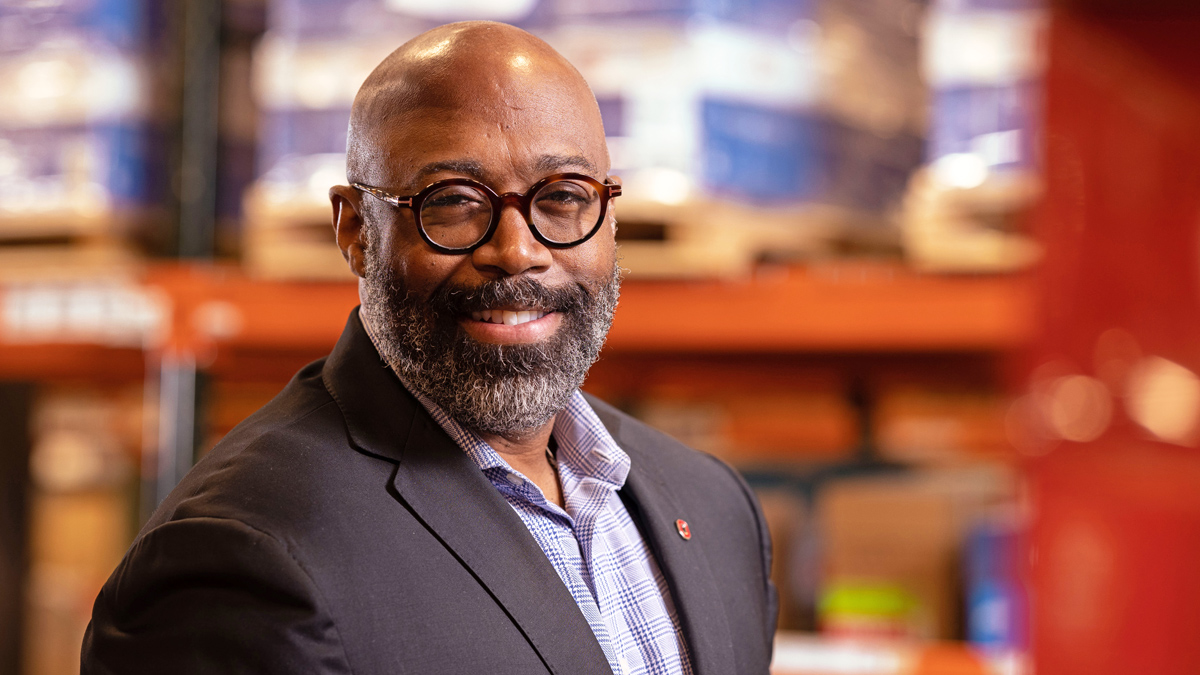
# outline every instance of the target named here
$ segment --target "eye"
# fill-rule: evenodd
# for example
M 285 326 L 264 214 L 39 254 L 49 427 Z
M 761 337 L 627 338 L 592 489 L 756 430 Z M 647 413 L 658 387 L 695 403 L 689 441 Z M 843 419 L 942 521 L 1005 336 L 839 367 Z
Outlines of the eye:
M 424 208 L 475 208 L 485 203 L 483 195 L 473 188 L 461 186 L 455 186 L 442 189 L 430 195 L 424 202 Z
M 572 181 L 557 181 L 542 188 L 536 196 L 535 200 L 538 207 L 548 209 L 577 208 L 588 204 L 596 199 L 596 193 L 590 186 Z

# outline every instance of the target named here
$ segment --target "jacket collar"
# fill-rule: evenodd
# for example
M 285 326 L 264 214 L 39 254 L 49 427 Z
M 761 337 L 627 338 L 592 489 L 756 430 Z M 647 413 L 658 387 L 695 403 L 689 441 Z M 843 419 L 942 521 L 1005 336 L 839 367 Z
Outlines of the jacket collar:
M 326 361 L 322 370 L 322 382 L 343 413 L 351 443 L 360 451 L 396 462 L 401 460 L 399 441 L 404 438 L 419 408 L 379 354 L 367 334 L 359 317 L 359 309 L 355 308 L 351 313 L 342 334 Z

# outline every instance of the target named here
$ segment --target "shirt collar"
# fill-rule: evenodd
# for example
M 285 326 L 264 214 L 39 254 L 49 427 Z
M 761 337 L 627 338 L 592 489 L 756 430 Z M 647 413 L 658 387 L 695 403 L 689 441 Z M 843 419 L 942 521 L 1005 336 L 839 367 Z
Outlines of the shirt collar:
M 581 478 L 590 478 L 620 490 L 628 475 L 631 463 L 630 457 L 618 446 L 581 393 L 576 389 L 565 408 L 557 414 L 552 432 L 557 443 L 557 459 L 560 465 L 566 464 L 573 474 Z M 401 382 L 464 452 L 483 470 L 498 468 L 511 471 L 511 467 L 490 445 L 471 430 L 461 425 L 425 395 L 416 391 L 401 378 Z
M 630 471 L 631 460 L 627 453 L 617 444 L 582 394 L 576 389 L 565 408 L 556 415 L 553 433 L 558 443 L 558 459 L 569 466 L 573 473 L 583 478 L 589 478 L 611 485 L 613 489 L 621 489 Z

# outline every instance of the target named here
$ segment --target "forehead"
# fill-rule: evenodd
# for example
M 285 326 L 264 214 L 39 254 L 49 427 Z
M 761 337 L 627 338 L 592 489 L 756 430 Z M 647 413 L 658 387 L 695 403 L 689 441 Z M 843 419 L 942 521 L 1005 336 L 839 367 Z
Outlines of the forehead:
M 561 170 L 582 171 L 603 179 L 609 168 L 603 129 L 595 99 L 581 86 L 529 86 L 525 83 L 485 81 L 458 83 L 432 99 L 377 124 L 375 141 L 384 166 L 375 167 L 381 179 L 392 185 L 407 185 L 422 178 L 419 173 L 431 164 L 474 163 L 484 175 L 477 177 L 495 180 L 514 178 L 537 180 L 544 172 L 549 158 L 577 158 L 583 160 Z

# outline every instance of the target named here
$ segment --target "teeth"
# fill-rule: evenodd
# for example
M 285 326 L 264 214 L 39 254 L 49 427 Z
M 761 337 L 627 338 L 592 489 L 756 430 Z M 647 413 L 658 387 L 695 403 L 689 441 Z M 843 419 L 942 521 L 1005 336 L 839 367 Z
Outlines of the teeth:
M 483 310 L 470 313 L 473 320 L 508 325 L 518 325 L 544 317 L 548 313 L 540 310 L 522 311 L 494 310 Z

